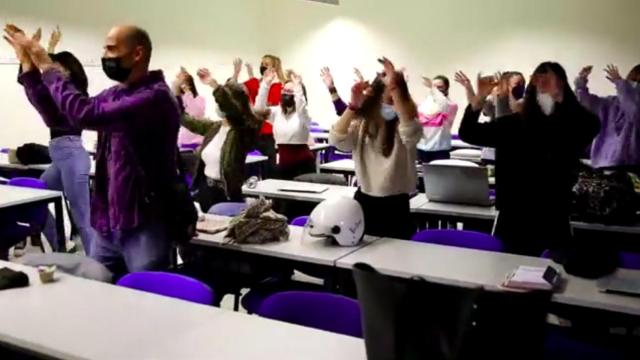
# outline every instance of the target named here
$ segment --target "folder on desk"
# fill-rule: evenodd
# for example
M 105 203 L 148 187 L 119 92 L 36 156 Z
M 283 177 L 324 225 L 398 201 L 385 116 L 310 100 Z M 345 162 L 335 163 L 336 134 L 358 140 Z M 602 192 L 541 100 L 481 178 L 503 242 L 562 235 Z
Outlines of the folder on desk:
M 293 184 L 282 186 L 277 191 L 290 192 L 305 193 L 320 194 L 326 192 L 329 188 L 328 186 L 320 184 L 304 183 L 298 184 Z
M 507 288 L 523 290 L 547 290 L 551 291 L 559 282 L 561 277 L 558 271 L 551 266 L 541 267 L 520 266 L 509 274 L 503 285 Z
M 227 230 L 230 222 L 230 218 L 219 217 L 215 216 L 208 215 L 204 215 L 196 224 L 196 230 L 199 232 L 209 234 L 216 234 Z

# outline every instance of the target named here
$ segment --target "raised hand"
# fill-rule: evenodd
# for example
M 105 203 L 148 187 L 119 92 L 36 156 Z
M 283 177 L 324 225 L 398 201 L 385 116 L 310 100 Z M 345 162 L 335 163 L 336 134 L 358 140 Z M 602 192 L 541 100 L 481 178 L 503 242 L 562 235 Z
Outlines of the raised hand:
M 621 75 L 620 75 L 618 67 L 612 64 L 608 64 L 604 70 L 606 74 L 606 78 L 611 82 L 615 82 L 622 79 Z
M 586 80 L 588 80 L 588 78 L 591 74 L 594 66 L 590 65 L 582 68 L 578 76 L 583 79 Z
M 472 83 L 465 73 L 461 71 L 459 71 L 455 73 L 454 80 L 456 82 L 463 86 L 465 90 L 469 91 L 474 92 Z
M 352 86 L 351 93 L 351 100 L 349 106 L 352 110 L 359 110 L 362 106 L 367 97 L 370 96 L 370 84 L 367 82 L 357 82 Z
M 425 76 L 422 77 L 424 87 L 425 86 L 430 89 L 433 87 L 433 83 L 431 79 Z
M 60 42 L 62 37 L 62 33 L 58 25 L 56 28 L 51 34 L 48 45 L 48 49 L 47 49 L 49 53 L 54 53 L 57 46 Z
M 234 75 L 239 75 L 242 70 L 243 61 L 239 58 L 235 58 L 233 62 L 234 71 Z
M 404 75 L 396 71 L 395 67 L 391 61 L 387 57 L 383 57 L 378 60 L 384 67 L 384 73 L 383 82 L 390 90 L 394 90 L 396 88 L 400 78 Z
M 495 88 L 498 96 L 503 96 L 505 97 L 509 95 L 509 87 L 508 78 L 501 72 L 496 72 L 494 76 L 494 78 L 496 82 L 497 83 Z
M 321 70 L 321 77 L 323 81 L 327 88 L 333 88 L 335 87 L 333 78 L 329 68 L 324 66 Z
M 218 87 L 218 83 L 217 82 L 212 76 L 211 72 L 206 68 L 202 68 L 197 71 L 197 75 L 203 84 L 208 85 L 214 88 Z
M 24 56 L 17 53 L 23 51 L 27 53 L 34 65 L 36 65 L 41 71 L 53 65 L 53 63 L 45 49 L 35 40 L 27 37 L 22 29 L 12 24 L 6 24 L 4 30 L 5 34 L 3 37 L 16 51 L 18 56 Z
M 356 76 L 356 81 L 360 82 L 364 82 L 365 80 L 361 72 L 358 68 L 354 68 L 354 73 Z
M 294 84 L 294 85 L 299 86 L 303 85 L 302 84 L 302 77 L 298 74 L 293 71 L 290 71 L 289 76 L 289 77 Z
M 254 71 L 252 65 L 246 62 L 245 67 L 249 78 L 254 78 Z
M 40 28 L 38 28 L 34 34 L 33 34 L 31 39 L 36 42 L 40 42 L 42 37 L 42 29 Z

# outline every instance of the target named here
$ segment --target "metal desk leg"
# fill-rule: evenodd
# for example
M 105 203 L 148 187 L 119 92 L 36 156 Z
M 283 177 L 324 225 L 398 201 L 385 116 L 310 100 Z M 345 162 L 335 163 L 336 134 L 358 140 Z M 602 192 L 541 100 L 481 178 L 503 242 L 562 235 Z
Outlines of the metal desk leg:
M 56 228 L 58 240 L 58 252 L 66 252 L 66 240 L 64 226 L 64 220 L 63 205 L 62 203 L 63 199 L 62 195 L 54 200 L 54 208 L 55 214 Z

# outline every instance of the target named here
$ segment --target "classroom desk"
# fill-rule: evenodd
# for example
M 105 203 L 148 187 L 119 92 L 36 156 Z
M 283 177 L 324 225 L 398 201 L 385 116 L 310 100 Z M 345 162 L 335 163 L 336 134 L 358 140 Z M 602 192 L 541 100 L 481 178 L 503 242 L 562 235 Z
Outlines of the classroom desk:
M 412 207 L 411 210 L 413 213 L 445 217 L 452 217 L 462 219 L 476 219 L 493 221 L 498 213 L 494 206 L 486 207 L 447 203 L 430 202 L 423 193 L 418 195 L 423 197 L 424 202 L 417 207 Z
M 42 204 L 46 205 L 50 203 L 54 204 L 56 228 L 60 245 L 65 245 L 65 233 L 64 231 L 62 193 L 57 191 L 46 190 L 12 186 L 4 185 L 0 185 L 0 209 L 8 211 L 17 208 Z M 62 246 L 61 249 L 66 248 Z
M 328 198 L 339 196 L 353 197 L 357 188 L 353 187 L 336 185 L 321 185 L 326 186 L 328 190 L 322 193 L 310 193 L 292 192 L 280 191 L 281 188 L 293 185 L 300 186 L 301 182 L 290 181 L 286 180 L 267 179 L 258 182 L 255 188 L 250 188 L 246 185 L 243 186 L 242 191 L 245 196 L 253 196 L 257 197 L 262 196 L 269 198 L 274 198 L 288 200 L 311 202 L 318 203 Z
M 328 244 L 322 239 L 314 239 L 303 236 L 304 228 L 297 226 L 290 226 L 290 236 L 288 241 L 258 245 L 242 244 L 226 244 L 224 238 L 227 231 L 212 235 L 208 234 L 200 233 L 190 242 L 196 245 L 231 250 L 265 256 L 293 261 L 333 267 L 337 260 L 362 248 L 377 240 L 379 238 L 366 236 L 363 242 L 356 246 L 352 247 L 346 247 Z
M 461 140 L 457 139 L 452 139 L 451 144 L 452 148 L 455 149 L 481 149 L 481 147 L 474 145 L 469 144 Z
M 419 276 L 427 280 L 461 286 L 483 286 L 490 289 L 499 289 L 507 274 L 519 266 L 546 266 L 554 263 L 547 259 L 475 250 L 384 238 L 338 260 L 337 267 L 350 270 L 355 263 L 362 262 L 370 264 L 383 274 L 404 278 Z M 640 316 L 640 298 L 634 297 L 602 293 L 598 291 L 595 280 L 588 280 L 565 274 L 566 286 L 553 296 L 553 301 L 562 304 Z M 626 270 L 618 270 L 622 273 L 636 274 L 640 279 L 640 271 Z M 560 265 L 554 264 L 556 268 L 561 269 Z
M 59 281 L 51 284 L 41 285 L 35 269 L 0 261 L 0 267 L 6 266 L 27 272 L 32 285 L 26 288 L 0 291 L 0 342 L 35 353 L 61 359 L 252 359 L 366 359 L 363 340 L 216 308 L 57 273 Z

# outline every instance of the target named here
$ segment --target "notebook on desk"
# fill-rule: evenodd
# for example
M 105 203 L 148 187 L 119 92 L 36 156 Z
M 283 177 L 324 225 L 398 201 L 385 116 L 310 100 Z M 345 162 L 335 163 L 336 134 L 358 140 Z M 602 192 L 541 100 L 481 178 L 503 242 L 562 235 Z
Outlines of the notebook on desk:
M 289 192 L 303 193 L 320 194 L 326 192 L 329 188 L 328 186 L 320 184 L 306 183 L 300 183 L 298 184 L 290 184 L 284 185 L 278 188 L 278 191 Z
M 495 200 L 489 196 L 489 180 L 487 170 L 485 167 L 430 164 L 425 164 L 423 169 L 426 195 L 430 202 L 452 203 L 457 204 L 481 206 L 494 206 Z
M 227 230 L 231 219 L 229 218 L 212 215 L 204 214 L 199 220 L 196 225 L 196 230 L 199 232 L 209 234 L 216 234 Z
M 599 280 L 597 285 L 599 290 L 602 292 L 622 294 L 625 295 L 640 296 L 640 277 L 627 274 L 623 275 L 619 274 L 616 274 Z

